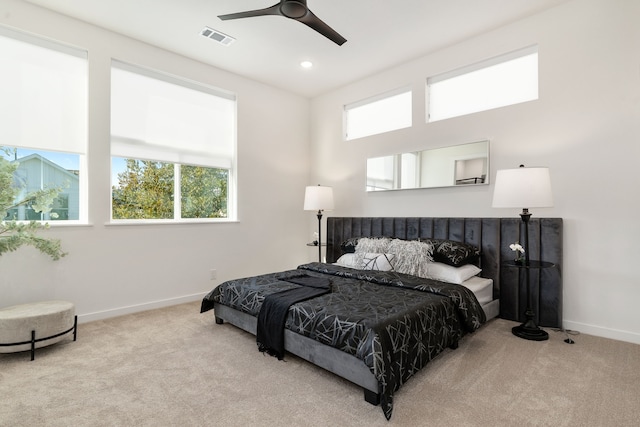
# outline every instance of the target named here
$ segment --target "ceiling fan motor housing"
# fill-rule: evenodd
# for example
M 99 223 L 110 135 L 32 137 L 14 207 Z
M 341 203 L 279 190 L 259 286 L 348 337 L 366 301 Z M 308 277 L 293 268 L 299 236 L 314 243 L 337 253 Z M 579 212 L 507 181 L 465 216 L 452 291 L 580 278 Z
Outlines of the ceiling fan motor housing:
M 306 5 L 306 1 L 290 0 L 291 1 L 284 0 L 281 4 L 280 9 L 282 14 L 288 18 L 297 19 L 301 18 L 308 13 L 308 9 Z

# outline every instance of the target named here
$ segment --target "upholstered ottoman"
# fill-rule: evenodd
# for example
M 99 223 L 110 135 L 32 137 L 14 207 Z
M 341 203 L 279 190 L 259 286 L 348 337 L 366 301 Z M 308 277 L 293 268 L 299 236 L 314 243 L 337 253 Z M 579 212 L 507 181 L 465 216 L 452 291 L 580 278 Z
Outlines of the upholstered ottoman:
M 75 342 L 77 335 L 77 319 L 74 304 L 66 301 L 45 301 L 19 305 L 4 308 L 0 308 L 0 353 L 7 353 L 31 350 L 31 360 L 34 360 L 35 349 L 53 344 L 60 341 L 72 332 Z

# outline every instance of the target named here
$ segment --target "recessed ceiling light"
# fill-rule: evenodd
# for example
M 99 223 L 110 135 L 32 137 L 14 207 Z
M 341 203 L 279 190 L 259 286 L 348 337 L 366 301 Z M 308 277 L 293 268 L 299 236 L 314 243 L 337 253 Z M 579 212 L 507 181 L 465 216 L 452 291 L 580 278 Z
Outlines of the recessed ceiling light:
M 204 27 L 201 31 L 201 35 L 208 38 L 213 40 L 223 45 L 227 46 L 234 42 L 236 39 L 230 36 L 209 27 Z
M 313 65 L 314 64 L 310 61 L 302 61 L 300 64 L 301 67 L 304 68 L 311 68 Z

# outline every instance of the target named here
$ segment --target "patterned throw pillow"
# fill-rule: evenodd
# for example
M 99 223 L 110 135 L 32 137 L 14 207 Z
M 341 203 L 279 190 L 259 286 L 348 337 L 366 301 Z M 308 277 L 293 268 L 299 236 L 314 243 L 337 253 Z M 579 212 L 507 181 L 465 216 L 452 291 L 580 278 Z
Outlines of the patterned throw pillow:
M 367 253 L 363 255 L 363 259 L 362 270 L 392 271 L 394 270 L 393 262 L 395 258 L 395 255 L 390 253 Z
M 357 265 L 363 265 L 363 258 L 365 254 L 370 253 L 376 253 L 380 254 L 385 253 L 389 253 L 387 248 L 391 239 L 386 237 L 374 238 L 363 237 L 358 240 L 355 252 L 355 261 Z
M 432 245 L 425 242 L 414 240 L 409 240 L 393 239 L 388 246 L 388 252 L 396 255 L 396 260 L 394 264 L 395 271 L 420 277 L 426 278 L 428 273 L 428 264 L 433 261 L 432 254 Z
M 343 254 L 350 253 L 355 253 L 356 249 L 356 247 L 360 238 L 358 237 L 353 237 L 348 239 L 341 243 L 340 247 Z
M 434 247 L 433 252 L 433 260 L 439 262 L 458 267 L 462 265 L 475 263 L 478 260 L 480 253 L 479 249 L 475 246 L 456 241 L 439 239 L 428 239 L 424 241 L 431 243 Z
M 387 247 L 391 239 L 387 237 L 361 237 L 357 239 L 356 252 L 375 252 L 382 253 L 385 251 L 377 251 L 377 249 L 383 249 Z

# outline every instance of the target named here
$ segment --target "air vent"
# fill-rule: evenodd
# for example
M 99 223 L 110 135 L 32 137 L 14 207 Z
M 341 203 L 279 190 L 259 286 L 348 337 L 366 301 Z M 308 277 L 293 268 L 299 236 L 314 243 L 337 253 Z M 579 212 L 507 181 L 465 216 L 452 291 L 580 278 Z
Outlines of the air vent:
M 232 44 L 236 39 L 230 36 L 213 29 L 209 27 L 205 27 L 200 34 L 203 36 L 213 40 L 225 46 Z

